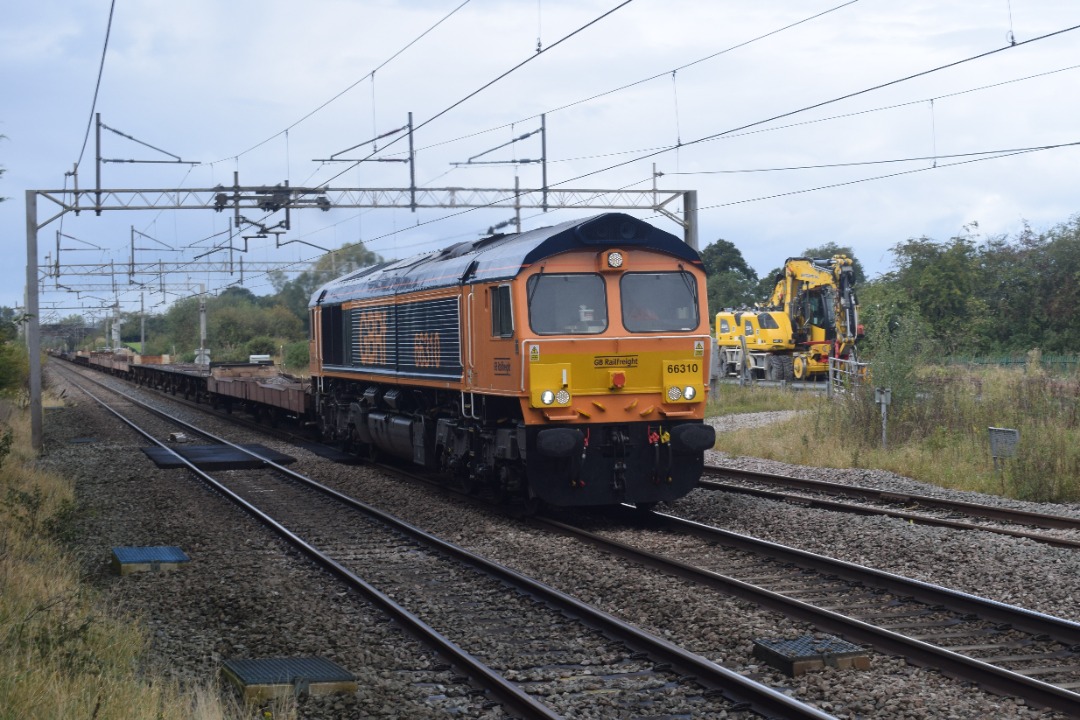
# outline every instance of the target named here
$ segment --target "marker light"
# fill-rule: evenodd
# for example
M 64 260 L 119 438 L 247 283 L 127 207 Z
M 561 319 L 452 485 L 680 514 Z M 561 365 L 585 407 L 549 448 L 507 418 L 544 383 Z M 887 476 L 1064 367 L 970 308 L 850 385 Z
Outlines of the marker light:
M 670 386 L 667 391 L 667 399 L 671 402 L 675 402 L 681 399 L 683 395 L 682 391 L 679 387 L 675 386 Z
M 558 404 L 562 405 L 567 404 L 570 400 L 570 396 L 569 392 L 564 389 L 560 389 L 555 396 L 555 400 Z

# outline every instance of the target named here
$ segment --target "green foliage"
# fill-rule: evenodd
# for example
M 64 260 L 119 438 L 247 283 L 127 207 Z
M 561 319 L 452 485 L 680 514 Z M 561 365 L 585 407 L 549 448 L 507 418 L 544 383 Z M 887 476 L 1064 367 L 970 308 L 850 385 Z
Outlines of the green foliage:
M 904 294 L 904 314 L 918 313 L 940 356 L 1013 353 L 1021 354 L 1034 348 L 1057 354 L 1075 353 L 1080 346 L 1080 314 L 1074 311 L 1080 304 L 1080 215 L 1043 233 L 1038 235 L 1027 226 L 1014 238 L 1003 236 L 985 238 L 977 234 L 977 223 L 965 227 L 962 233 L 942 243 L 925 237 L 905 241 L 893 247 L 895 270 L 859 290 L 862 308 L 877 287 Z M 868 332 L 867 343 L 875 342 Z
M 757 281 L 756 273 L 748 265 L 740 252 L 733 243 L 723 239 L 719 239 L 709 245 L 701 251 L 702 261 L 707 274 L 711 275 L 731 272 L 740 275 L 750 282 Z
M 309 344 L 307 341 L 297 341 L 286 345 L 284 349 L 283 365 L 287 368 L 296 370 L 299 369 L 306 369 L 309 365 L 310 361 Z
M 927 343 L 927 329 L 918 314 L 905 310 L 906 300 L 895 288 L 889 289 L 879 288 L 877 292 L 871 294 L 875 301 L 862 316 L 868 337 L 873 337 L 872 353 L 864 350 L 863 357 L 871 356 L 871 382 L 851 390 L 834 408 L 839 426 L 849 428 L 852 436 L 868 446 L 880 443 L 880 407 L 875 401 L 874 388 L 889 388 L 891 396 L 889 436 L 898 440 L 919 432 L 921 419 L 913 411 L 918 391 L 918 374 L 930 360 L 931 348 Z M 905 423 L 906 417 L 914 426 Z
M 21 344 L 9 342 L 0 346 L 0 395 L 8 395 L 16 393 L 28 387 L 29 381 L 29 363 L 26 348 Z
M 259 297 L 244 287 L 229 287 L 215 297 L 206 297 L 207 339 L 213 361 L 242 361 L 252 354 L 276 354 L 283 346 L 302 341 L 305 353 L 309 319 L 308 304 L 312 293 L 321 285 L 344 274 L 380 261 L 379 256 L 367 250 L 362 243 L 356 243 L 327 254 L 291 281 L 281 271 L 270 274 L 276 293 Z M 147 354 L 173 354 L 180 362 L 192 362 L 200 342 L 200 297 L 190 297 L 175 302 L 165 314 L 146 318 Z M 139 340 L 141 317 L 136 313 L 121 315 L 124 341 Z
M 307 331 L 308 313 L 308 303 L 317 288 L 332 280 L 361 268 L 381 262 L 380 256 L 368 250 L 362 242 L 344 245 L 336 251 L 325 254 L 308 270 L 289 281 L 281 272 L 271 272 L 269 276 L 276 291 L 276 301 L 303 321 L 303 330 Z
M 43 489 L 35 484 L 29 491 L 16 487 L 8 486 L 0 505 L 12 522 L 12 526 L 20 528 L 28 538 L 35 534 L 43 519 L 42 514 L 46 499 Z
M 757 277 L 734 244 L 723 239 L 719 239 L 706 247 L 700 254 L 707 274 L 707 299 L 710 312 L 714 313 L 724 308 L 751 306 L 755 300 L 754 288 L 757 282 Z
M 740 308 L 752 305 L 756 301 L 755 292 L 756 284 L 740 273 L 730 270 L 707 276 L 708 307 L 712 315 L 724 308 Z
M 265 335 L 261 335 L 253 338 L 245 344 L 245 352 L 249 355 L 254 355 L 265 354 L 272 355 L 276 353 L 278 347 L 273 338 Z
M 2 467 L 3 463 L 10 453 L 13 442 L 13 432 L 8 428 L 0 439 L 0 467 Z
M 14 308 L 6 307 L 0 307 L 0 343 L 16 340 L 18 332 L 18 320 L 16 312 Z

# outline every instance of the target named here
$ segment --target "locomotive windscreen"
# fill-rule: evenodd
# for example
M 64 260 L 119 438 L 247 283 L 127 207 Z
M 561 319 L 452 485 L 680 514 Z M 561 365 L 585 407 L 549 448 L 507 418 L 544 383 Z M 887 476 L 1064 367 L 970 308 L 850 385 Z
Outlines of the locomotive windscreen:
M 685 272 L 652 272 L 648 273 L 625 273 L 620 280 L 620 292 L 622 300 L 622 318 L 624 327 L 631 332 L 655 332 L 688 331 L 698 327 L 699 317 L 696 284 L 692 275 Z
M 529 278 L 527 287 L 530 327 L 538 334 L 597 334 L 607 329 L 608 319 L 604 280 L 599 274 L 538 274 Z

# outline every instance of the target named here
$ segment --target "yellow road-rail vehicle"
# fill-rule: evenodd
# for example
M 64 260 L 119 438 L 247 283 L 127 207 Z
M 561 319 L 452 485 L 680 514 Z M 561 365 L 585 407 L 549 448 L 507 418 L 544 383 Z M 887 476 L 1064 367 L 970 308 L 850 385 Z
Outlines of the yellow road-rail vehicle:
M 673 235 L 624 214 L 610 213 L 540 229 L 459 243 L 441 251 L 366 268 L 329 283 L 315 292 L 310 303 L 313 409 L 324 437 L 344 442 L 362 452 L 384 452 L 451 475 L 472 491 L 486 490 L 528 505 L 595 506 L 625 502 L 647 507 L 681 497 L 697 486 L 705 450 L 714 446 L 714 430 L 704 422 L 710 339 L 704 272 L 697 252 Z
M 750 377 L 769 380 L 808 380 L 828 374 L 830 358 L 855 359 L 856 342 L 863 334 L 854 287 L 854 267 L 851 259 L 842 254 L 825 259 L 800 257 L 788 258 L 776 279 L 775 287 L 768 301 L 753 309 L 723 310 L 717 313 L 715 329 L 718 348 L 718 369 L 721 376 L 748 373 Z

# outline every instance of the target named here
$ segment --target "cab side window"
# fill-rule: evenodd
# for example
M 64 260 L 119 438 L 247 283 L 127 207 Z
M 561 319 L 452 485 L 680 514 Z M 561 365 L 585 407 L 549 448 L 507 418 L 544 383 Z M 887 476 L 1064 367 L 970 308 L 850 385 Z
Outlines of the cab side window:
M 499 337 L 513 337 L 513 319 L 512 315 L 510 289 L 508 285 L 490 288 L 490 301 L 492 325 L 492 336 Z

